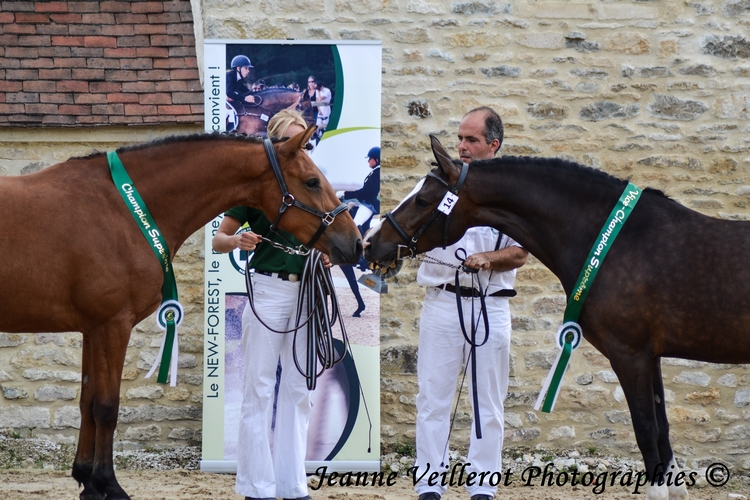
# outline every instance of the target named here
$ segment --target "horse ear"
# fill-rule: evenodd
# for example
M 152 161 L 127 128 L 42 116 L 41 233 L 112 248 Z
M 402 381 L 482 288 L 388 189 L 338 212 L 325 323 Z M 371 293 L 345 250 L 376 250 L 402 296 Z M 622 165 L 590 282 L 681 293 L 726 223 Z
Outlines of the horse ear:
M 317 128 L 314 124 L 305 130 L 290 138 L 281 145 L 279 152 L 285 154 L 292 154 L 305 147 Z
M 450 180 L 454 184 L 459 177 L 460 171 L 458 167 L 440 142 L 434 135 L 430 135 L 431 146 L 434 155 L 437 161 L 438 166 Z

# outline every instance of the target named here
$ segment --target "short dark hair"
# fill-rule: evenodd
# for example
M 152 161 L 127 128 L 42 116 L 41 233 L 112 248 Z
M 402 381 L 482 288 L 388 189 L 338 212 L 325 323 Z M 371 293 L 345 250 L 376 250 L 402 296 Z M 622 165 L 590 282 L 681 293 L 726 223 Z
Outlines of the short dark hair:
M 489 144 L 495 139 L 499 141 L 498 151 L 503 142 L 504 136 L 504 128 L 500 115 L 493 109 L 486 106 L 481 106 L 468 111 L 465 116 L 477 112 L 484 113 L 485 123 L 484 132 L 486 143 Z M 497 154 L 497 150 L 493 153 Z

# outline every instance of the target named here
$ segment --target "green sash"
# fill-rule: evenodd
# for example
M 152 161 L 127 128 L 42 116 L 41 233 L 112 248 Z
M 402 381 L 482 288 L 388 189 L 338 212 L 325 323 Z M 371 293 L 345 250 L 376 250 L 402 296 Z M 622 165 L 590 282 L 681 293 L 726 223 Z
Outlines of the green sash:
M 159 230 L 143 200 L 137 191 L 116 152 L 112 151 L 107 153 L 108 161 L 113 181 L 135 221 L 154 252 L 162 268 L 164 279 L 162 290 L 162 302 L 157 313 L 157 324 L 166 332 L 156 359 L 146 378 L 150 377 L 155 370 L 157 365 L 161 365 L 157 379 L 159 383 L 166 383 L 171 364 L 171 385 L 176 386 L 178 349 L 177 334 L 177 326 L 181 323 L 183 316 L 183 309 L 178 300 L 178 293 L 168 246 L 163 236 Z
M 577 322 L 586 297 L 597 273 L 604 259 L 616 237 L 638 201 L 642 192 L 639 188 L 632 183 L 628 183 L 617 204 L 614 208 L 602 229 L 599 237 L 594 244 L 568 300 L 563 319 L 563 324 L 558 330 L 556 338 L 560 351 L 556 360 L 552 367 L 536 402 L 534 409 L 547 413 L 551 412 L 558 396 L 562 377 L 566 369 L 573 350 L 579 346 L 582 336 L 582 330 Z

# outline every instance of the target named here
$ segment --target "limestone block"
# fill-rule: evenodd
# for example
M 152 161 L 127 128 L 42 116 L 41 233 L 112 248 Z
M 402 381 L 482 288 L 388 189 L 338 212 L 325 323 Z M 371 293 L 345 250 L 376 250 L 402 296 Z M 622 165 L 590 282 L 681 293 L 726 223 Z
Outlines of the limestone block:
M 147 386 L 135 387 L 127 390 L 126 395 L 127 400 L 137 399 L 144 399 L 155 400 L 160 398 L 163 396 L 164 392 L 161 386 L 155 385 L 145 385 Z
M 159 439 L 161 436 L 161 427 L 153 424 L 145 427 L 128 427 L 123 435 L 127 439 L 137 441 L 151 441 Z
M 4 398 L 9 400 L 20 399 L 25 399 L 29 396 L 27 390 L 21 387 L 8 386 L 3 384 L 4 385 L 0 385 L 0 389 L 2 392 Z
M 28 407 L 17 405 L 2 405 L 0 408 L 0 428 L 38 428 L 45 429 L 50 428 L 50 410 L 45 407 Z
M 79 429 L 81 421 L 80 409 L 76 406 L 65 406 L 55 411 L 52 424 L 52 427 L 56 429 L 71 428 Z
M 78 389 L 74 387 L 59 386 L 53 385 L 45 385 L 35 389 L 34 397 L 37 401 L 50 402 L 60 400 L 72 400 L 77 397 Z
M 711 377 L 706 374 L 702 372 L 689 372 L 683 371 L 677 376 L 673 378 L 673 382 L 682 384 L 697 385 L 703 387 L 707 387 L 711 381 Z

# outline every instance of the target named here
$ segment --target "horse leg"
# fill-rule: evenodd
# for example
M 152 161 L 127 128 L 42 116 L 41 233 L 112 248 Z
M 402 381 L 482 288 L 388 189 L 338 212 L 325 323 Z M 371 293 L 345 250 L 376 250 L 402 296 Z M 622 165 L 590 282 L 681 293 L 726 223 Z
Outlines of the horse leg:
M 659 363 L 659 358 L 655 359 L 646 354 L 633 357 L 609 351 L 609 358 L 613 368 L 618 377 L 627 400 L 631 415 L 637 443 L 644 460 L 647 483 L 646 500 L 668 500 L 668 487 L 660 481 L 654 481 L 664 469 L 665 464 L 661 462 L 659 452 L 660 434 L 659 423 L 655 406 L 656 388 L 653 383 L 654 363 Z M 663 405 L 663 387 L 659 397 Z M 666 421 L 666 413 L 664 419 Z
M 115 477 L 113 458 L 113 437 L 117 423 L 119 408 L 119 397 L 122 372 L 132 322 L 115 319 L 90 331 L 92 354 L 91 371 L 94 379 L 93 414 L 96 426 L 95 449 L 92 476 L 92 482 L 95 489 L 103 494 L 107 500 L 130 500 L 129 496 L 120 486 Z
M 77 451 L 72 470 L 72 476 L 84 489 L 80 495 L 80 500 L 100 500 L 104 498 L 95 490 L 92 483 L 92 476 L 95 448 L 96 426 L 93 411 L 94 381 L 91 375 L 91 344 L 85 334 L 83 338 L 82 373 L 82 381 L 80 403 L 81 421 Z
M 659 431 L 658 443 L 659 455 L 662 461 L 666 464 L 665 469 L 665 474 L 669 479 L 667 483 L 668 488 L 669 500 L 687 500 L 689 497 L 684 478 L 677 478 L 681 471 L 675 460 L 669 439 L 669 425 L 666 413 L 666 404 L 664 396 L 663 382 L 660 361 L 660 357 L 654 360 L 652 368 L 652 377 L 656 415 Z

